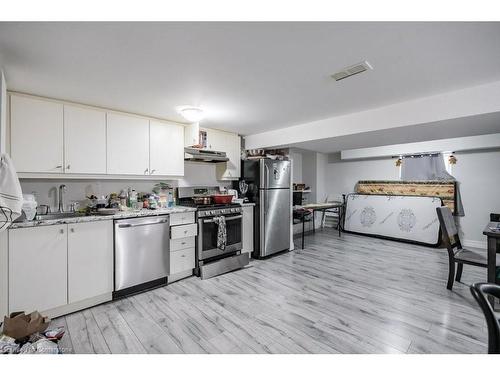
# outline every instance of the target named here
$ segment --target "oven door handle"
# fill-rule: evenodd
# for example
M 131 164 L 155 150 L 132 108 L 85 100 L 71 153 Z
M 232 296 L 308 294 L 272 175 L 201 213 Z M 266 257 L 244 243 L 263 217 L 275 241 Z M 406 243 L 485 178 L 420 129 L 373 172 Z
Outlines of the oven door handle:
M 233 216 L 226 218 L 226 221 L 236 220 L 238 219 L 242 219 L 242 215 L 236 215 L 238 216 Z M 208 220 L 203 220 L 204 225 L 205 224 L 210 223 L 214 223 L 214 220 L 212 219 Z

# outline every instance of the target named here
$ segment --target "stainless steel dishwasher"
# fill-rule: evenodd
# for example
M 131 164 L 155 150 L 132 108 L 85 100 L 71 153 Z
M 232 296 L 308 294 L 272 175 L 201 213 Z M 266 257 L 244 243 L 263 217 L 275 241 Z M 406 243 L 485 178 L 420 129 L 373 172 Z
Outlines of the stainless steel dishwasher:
M 160 216 L 114 220 L 114 250 L 115 276 L 113 297 L 117 298 L 143 290 L 166 284 L 169 265 L 169 248 L 170 232 L 169 232 L 169 215 Z

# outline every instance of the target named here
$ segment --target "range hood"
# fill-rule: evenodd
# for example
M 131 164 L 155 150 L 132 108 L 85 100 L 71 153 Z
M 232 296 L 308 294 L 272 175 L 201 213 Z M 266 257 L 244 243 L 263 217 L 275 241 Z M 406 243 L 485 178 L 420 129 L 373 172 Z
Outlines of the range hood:
M 209 150 L 198 148 L 188 147 L 184 147 L 185 155 L 185 160 L 190 161 L 217 163 L 227 162 L 229 159 L 226 154 L 226 152 Z

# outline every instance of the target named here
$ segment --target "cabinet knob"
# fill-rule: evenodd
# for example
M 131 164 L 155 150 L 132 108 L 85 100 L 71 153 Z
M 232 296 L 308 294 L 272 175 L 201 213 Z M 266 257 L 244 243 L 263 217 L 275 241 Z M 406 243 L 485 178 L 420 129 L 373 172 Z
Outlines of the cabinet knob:
M 64 229 L 60 229 L 60 233 L 63 234 L 64 234 Z
M 70 168 L 70 164 L 68 164 L 66 168 L 69 170 Z
M 150 173 L 150 174 L 154 174 L 156 170 L 157 169 L 152 169 Z
M 144 172 L 144 174 L 148 174 L 148 172 L 149 168 L 146 168 Z
M 76 231 L 74 230 L 76 229 L 72 228 L 69 230 L 73 233 Z

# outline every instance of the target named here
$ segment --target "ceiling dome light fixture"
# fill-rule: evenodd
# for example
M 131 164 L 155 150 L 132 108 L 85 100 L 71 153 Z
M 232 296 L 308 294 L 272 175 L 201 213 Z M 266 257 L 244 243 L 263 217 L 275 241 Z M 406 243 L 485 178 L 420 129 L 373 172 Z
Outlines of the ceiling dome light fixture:
M 193 123 L 201 121 L 204 117 L 204 113 L 202 109 L 198 107 L 190 106 L 183 106 L 178 108 L 178 112 L 188 121 Z

